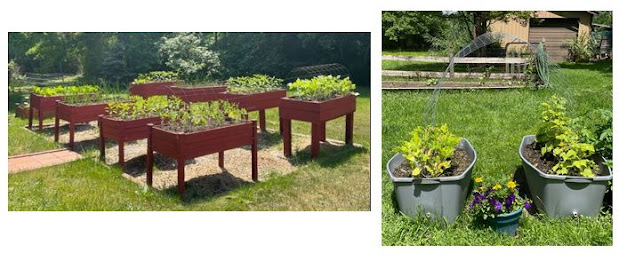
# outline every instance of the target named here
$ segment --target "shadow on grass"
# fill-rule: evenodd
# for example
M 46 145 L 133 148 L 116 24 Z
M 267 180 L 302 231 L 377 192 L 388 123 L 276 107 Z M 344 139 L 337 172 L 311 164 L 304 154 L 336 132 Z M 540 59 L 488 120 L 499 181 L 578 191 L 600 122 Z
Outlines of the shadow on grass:
M 522 165 L 517 165 L 516 170 L 513 175 L 512 180 L 519 184 L 519 189 L 518 193 L 520 197 L 525 198 L 525 197 L 531 200 L 531 204 L 532 206 L 530 209 L 526 210 L 531 216 L 536 216 L 539 220 L 540 216 L 536 214 L 539 214 L 537 210 L 538 209 L 534 201 L 533 200 L 533 196 L 530 191 L 529 188 L 524 171 L 524 169 Z
M 9 113 L 13 113 L 15 112 L 14 107 L 15 103 L 20 103 L 24 102 L 28 100 L 24 93 L 9 91 L 8 94 L 8 109 Z
M 185 182 L 185 193 L 181 199 L 184 204 L 188 204 L 206 201 L 227 194 L 227 193 L 245 186 L 251 185 L 256 183 L 246 181 L 235 176 L 225 170 L 223 172 L 215 174 L 196 177 Z M 162 191 L 170 197 L 178 197 L 178 187 L 171 187 Z
M 606 73 L 611 74 L 612 72 L 612 60 L 605 60 L 603 61 L 596 62 L 582 63 L 572 63 L 568 62 L 564 63 L 560 63 L 559 65 L 562 69 L 566 69 L 587 70 L 594 71 L 602 73 Z
M 318 158 L 312 159 L 311 156 L 311 144 L 302 149 L 292 152 L 293 155 L 289 158 L 290 163 L 295 166 L 305 165 L 312 161 L 317 162 L 319 166 L 327 168 L 333 168 L 338 166 L 345 162 L 354 155 L 367 152 L 367 148 L 363 147 L 358 147 L 350 145 L 344 145 L 334 144 L 327 142 L 321 142 L 320 147 L 320 154 Z
M 125 173 L 133 177 L 137 177 L 146 175 L 146 155 L 140 155 L 140 156 L 129 159 L 125 161 L 125 166 L 123 170 Z M 170 158 L 154 151 L 153 156 L 154 161 L 153 164 L 154 171 L 159 170 L 164 170 L 164 171 L 177 169 L 177 160 L 174 158 Z M 196 159 L 189 159 L 185 161 L 185 167 L 186 167 L 192 164 L 196 164 Z M 115 166 L 118 166 L 118 163 L 114 163 Z

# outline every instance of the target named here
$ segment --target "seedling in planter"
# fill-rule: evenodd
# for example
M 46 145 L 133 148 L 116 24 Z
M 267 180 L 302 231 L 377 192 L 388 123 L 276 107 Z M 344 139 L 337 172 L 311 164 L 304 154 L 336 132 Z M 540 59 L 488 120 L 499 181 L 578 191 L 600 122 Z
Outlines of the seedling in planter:
M 281 79 L 261 74 L 254 74 L 253 76 L 237 77 L 232 77 L 227 80 L 226 84 L 230 93 L 258 93 L 279 90 L 281 90 L 283 86 L 282 87 L 283 80 Z
M 412 131 L 410 140 L 403 142 L 401 146 L 396 149 L 396 151 L 402 153 L 403 157 L 409 162 L 411 169 L 411 177 L 438 177 L 447 169 L 451 167 L 451 162 L 450 158 L 454 155 L 455 148 L 458 144 L 461 138 L 449 132 L 447 125 L 445 124 L 440 127 L 431 126 L 419 127 Z
M 330 75 L 326 76 L 321 75 L 310 79 L 298 79 L 294 82 L 288 84 L 290 91 L 294 92 L 294 97 L 298 99 L 312 101 L 322 101 L 331 99 L 340 96 L 351 94 L 358 95 L 353 91 L 356 87 L 348 77 L 340 80 L 340 76 L 334 76 Z
M 109 103 L 108 112 L 110 117 L 125 120 L 131 120 L 152 117 L 157 117 L 166 111 L 176 111 L 184 109 L 186 105 L 184 103 L 181 99 L 175 96 L 152 96 L 146 99 L 145 99 L 140 96 L 131 96 L 130 101 L 113 102 Z
M 188 106 L 188 110 L 182 110 L 166 108 L 161 115 L 162 120 L 167 123 L 161 126 L 168 130 L 176 132 L 183 132 L 187 133 L 205 129 L 213 128 L 236 123 L 241 121 L 244 115 L 248 114 L 245 109 L 241 109 L 236 105 L 226 101 L 211 101 L 213 102 L 199 103 L 192 103 Z

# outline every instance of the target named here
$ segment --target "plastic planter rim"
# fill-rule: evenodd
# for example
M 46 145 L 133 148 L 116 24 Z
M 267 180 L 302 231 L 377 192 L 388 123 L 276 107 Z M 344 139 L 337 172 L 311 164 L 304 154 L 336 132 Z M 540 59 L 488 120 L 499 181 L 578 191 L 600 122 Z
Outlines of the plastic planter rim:
M 431 178 L 424 178 L 402 177 L 395 177 L 392 173 L 389 167 L 391 162 L 402 153 L 398 153 L 391 157 L 387 164 L 388 174 L 392 182 L 399 182 L 423 184 L 432 184 L 437 182 L 450 181 L 455 181 L 460 180 L 465 177 L 466 173 L 468 173 L 475 164 L 477 159 L 477 154 L 473 146 L 467 139 L 463 137 L 460 141 L 461 142 L 469 143 L 468 144 L 471 148 L 473 152 L 473 160 L 461 174 L 456 176 L 437 177 Z
M 590 183 L 594 181 L 608 181 L 612 180 L 612 170 L 613 169 L 609 168 L 609 175 L 597 176 L 593 177 L 573 176 L 564 175 L 548 174 L 540 170 L 535 166 L 522 154 L 522 150 L 519 149 L 519 154 L 522 160 L 529 166 L 534 169 L 538 174 L 544 178 L 548 179 L 559 180 L 573 180 L 571 181 L 577 180 L 581 183 Z M 525 146 L 526 139 L 533 136 L 533 139 L 537 139 L 535 135 L 525 135 L 522 140 L 521 144 L 521 148 Z M 607 162 L 605 158 L 601 157 L 603 162 Z

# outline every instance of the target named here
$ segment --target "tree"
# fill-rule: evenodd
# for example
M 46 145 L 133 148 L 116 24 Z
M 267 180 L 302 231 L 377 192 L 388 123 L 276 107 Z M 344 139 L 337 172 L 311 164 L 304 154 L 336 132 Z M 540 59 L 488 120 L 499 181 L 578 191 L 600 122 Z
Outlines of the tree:
M 397 11 L 384 11 L 382 17 L 383 47 L 403 46 L 408 49 L 424 49 L 430 47 L 430 43 L 425 41 L 425 37 L 435 37 L 439 35 L 441 26 L 442 28 L 444 21 L 441 12 Z
M 612 11 L 600 11 L 599 14 L 594 16 L 593 19 L 593 23 L 607 25 L 612 26 Z
M 219 54 L 209 49 L 209 43 L 197 34 L 191 33 L 179 33 L 172 37 L 162 37 L 159 46 L 159 53 L 165 62 L 166 65 L 173 69 L 178 71 L 180 76 L 186 80 L 211 79 L 219 73 L 221 69 L 221 64 L 219 58 Z

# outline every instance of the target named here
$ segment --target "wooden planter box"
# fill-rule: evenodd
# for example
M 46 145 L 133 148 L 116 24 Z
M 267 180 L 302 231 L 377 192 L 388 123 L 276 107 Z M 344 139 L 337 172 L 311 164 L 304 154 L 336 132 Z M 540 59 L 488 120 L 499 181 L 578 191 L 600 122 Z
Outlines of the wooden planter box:
M 227 90 L 226 86 L 208 86 L 203 87 L 190 87 L 192 88 L 184 87 L 171 87 L 172 95 L 177 96 L 187 103 L 200 102 L 206 102 L 216 100 L 224 99 L 225 95 L 223 93 Z
M 105 163 L 105 140 L 110 139 L 116 141 L 119 147 L 119 165 L 124 168 L 124 143 L 131 141 L 148 138 L 148 123 L 158 124 L 162 122 L 160 117 L 153 117 L 131 120 L 123 120 L 111 118 L 104 115 L 99 115 L 98 122 L 100 137 L 100 156 Z
M 171 95 L 169 87 L 174 86 L 176 82 L 152 82 L 154 83 L 136 84 L 131 84 L 129 89 L 130 95 L 137 95 L 141 96 L 145 98 L 152 96 L 159 95 Z
M 153 152 L 155 151 L 171 158 L 176 158 L 177 162 L 178 180 L 178 190 L 180 195 L 184 194 L 185 187 L 184 174 L 185 160 L 218 152 L 219 154 L 219 166 L 224 168 L 224 151 L 240 147 L 247 145 L 251 145 L 252 155 L 252 180 L 258 181 L 257 158 L 257 142 L 256 121 L 247 121 L 243 123 L 195 132 L 189 133 L 177 133 L 168 131 L 152 124 L 148 124 L 149 133 L 147 155 L 147 184 L 152 186 L 153 158 Z
M 320 141 L 326 141 L 326 134 L 325 125 L 327 121 L 346 115 L 346 129 L 345 140 L 346 144 L 352 144 L 353 130 L 353 119 L 356 108 L 356 96 L 352 95 L 344 96 L 325 101 L 307 101 L 295 99 L 291 97 L 287 97 L 281 98 L 279 108 L 281 122 L 284 140 L 284 152 L 285 156 L 291 156 L 291 120 L 296 120 L 310 122 L 312 126 L 311 157 L 319 157 L 319 151 Z
M 105 103 L 101 103 L 80 105 L 66 104 L 60 101 L 56 103 L 55 133 L 55 141 L 58 142 L 59 136 L 59 120 L 64 120 L 69 122 L 69 136 L 70 134 L 69 143 L 69 148 L 73 150 L 74 141 L 75 123 L 84 123 L 98 120 L 99 115 L 103 114 L 107 114 L 106 110 L 109 104 Z
M 43 96 L 31 93 L 29 98 L 30 102 L 30 106 L 28 116 L 28 128 L 32 129 L 32 123 L 35 116 L 38 120 L 39 130 L 41 130 L 43 123 L 43 119 L 48 117 L 52 117 L 55 115 L 56 105 L 56 101 L 62 101 L 64 96 Z M 33 114 L 36 109 L 36 116 Z
M 232 102 L 238 103 L 239 107 L 246 109 L 248 111 L 259 111 L 259 126 L 261 130 L 266 130 L 265 110 L 270 108 L 274 108 L 279 107 L 280 101 L 281 98 L 286 97 L 286 90 L 277 90 L 268 92 L 249 94 L 239 94 L 226 92 L 225 95 L 226 95 L 225 100 Z M 281 133 L 281 127 L 280 130 Z

